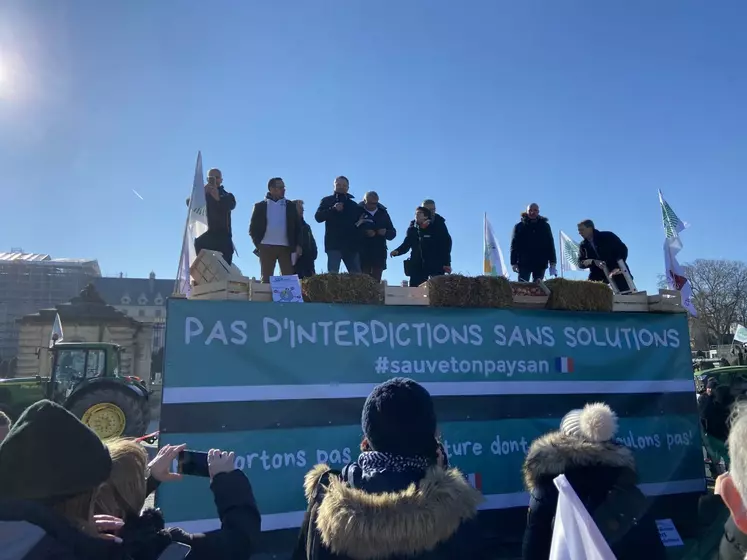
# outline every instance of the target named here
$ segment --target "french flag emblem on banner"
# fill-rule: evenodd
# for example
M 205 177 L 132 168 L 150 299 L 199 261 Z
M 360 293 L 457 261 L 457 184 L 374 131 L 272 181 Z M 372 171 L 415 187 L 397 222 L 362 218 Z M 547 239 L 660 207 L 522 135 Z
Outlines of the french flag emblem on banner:
M 555 361 L 556 370 L 560 373 L 574 373 L 574 362 L 572 358 L 568 357 L 558 357 Z
M 476 489 L 482 491 L 482 478 L 480 473 L 469 473 L 466 477 L 470 485 Z

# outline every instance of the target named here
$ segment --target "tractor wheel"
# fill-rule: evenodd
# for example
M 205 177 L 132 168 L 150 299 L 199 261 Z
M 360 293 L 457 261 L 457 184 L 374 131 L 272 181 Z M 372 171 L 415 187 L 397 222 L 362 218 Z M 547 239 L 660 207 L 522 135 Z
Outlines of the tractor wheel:
M 119 389 L 109 388 L 101 388 L 87 392 L 75 401 L 69 409 L 102 439 L 122 437 L 138 437 L 144 434 L 147 427 L 145 415 L 144 400 Z

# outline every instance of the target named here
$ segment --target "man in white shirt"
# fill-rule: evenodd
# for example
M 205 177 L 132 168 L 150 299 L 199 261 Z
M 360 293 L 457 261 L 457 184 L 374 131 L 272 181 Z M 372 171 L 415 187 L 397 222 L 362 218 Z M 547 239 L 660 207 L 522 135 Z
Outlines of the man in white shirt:
M 261 281 L 267 283 L 270 277 L 274 275 L 276 264 L 279 264 L 281 275 L 294 275 L 294 268 L 291 255 L 295 252 L 298 258 L 302 253 L 300 238 L 302 230 L 300 216 L 294 203 L 285 199 L 285 185 L 283 179 L 278 177 L 270 179 L 268 183 L 268 192 L 264 200 L 255 204 L 250 221 L 249 234 L 255 246 L 260 260 L 261 272 Z

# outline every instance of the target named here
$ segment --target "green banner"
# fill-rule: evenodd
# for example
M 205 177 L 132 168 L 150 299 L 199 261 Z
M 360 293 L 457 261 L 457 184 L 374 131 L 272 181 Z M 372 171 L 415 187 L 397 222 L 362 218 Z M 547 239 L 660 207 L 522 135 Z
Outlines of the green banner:
M 263 530 L 298 527 L 305 507 L 302 489 L 303 475 L 318 461 L 338 467 L 356 459 L 361 438 L 360 414 L 363 401 L 374 385 L 398 374 L 416 379 L 434 395 L 441 430 L 451 460 L 484 493 L 486 509 L 518 507 L 528 503 L 522 486 L 521 467 L 531 441 L 558 426 L 562 414 L 591 400 L 608 402 L 620 414 L 620 442 L 634 450 L 643 489 L 649 496 L 699 491 L 704 488 L 702 455 L 685 314 L 574 313 L 551 311 L 502 310 L 170 300 L 167 323 L 161 435 L 161 443 L 186 443 L 190 449 L 205 450 L 216 447 L 237 452 L 237 464 L 251 479 L 263 517 Z M 208 530 L 218 522 L 207 480 L 187 477 L 182 482 L 163 485 L 157 498 L 168 519 L 190 530 Z

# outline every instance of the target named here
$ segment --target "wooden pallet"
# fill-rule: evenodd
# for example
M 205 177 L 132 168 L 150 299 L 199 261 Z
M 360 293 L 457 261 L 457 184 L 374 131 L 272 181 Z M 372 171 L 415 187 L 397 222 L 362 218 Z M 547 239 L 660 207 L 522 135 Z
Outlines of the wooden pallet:
M 210 284 L 223 281 L 232 280 L 239 281 L 243 280 L 240 270 L 234 265 L 229 265 L 223 258 L 222 254 L 218 252 L 209 250 L 201 250 L 190 268 L 190 275 L 195 285 Z
M 647 293 L 643 291 L 632 294 L 615 294 L 613 301 L 613 312 L 649 312 L 649 305 Z
M 673 313 L 686 312 L 686 310 L 682 304 L 681 292 L 677 290 L 659 289 L 659 293 L 648 297 L 649 308 L 649 312 L 666 313 Z

